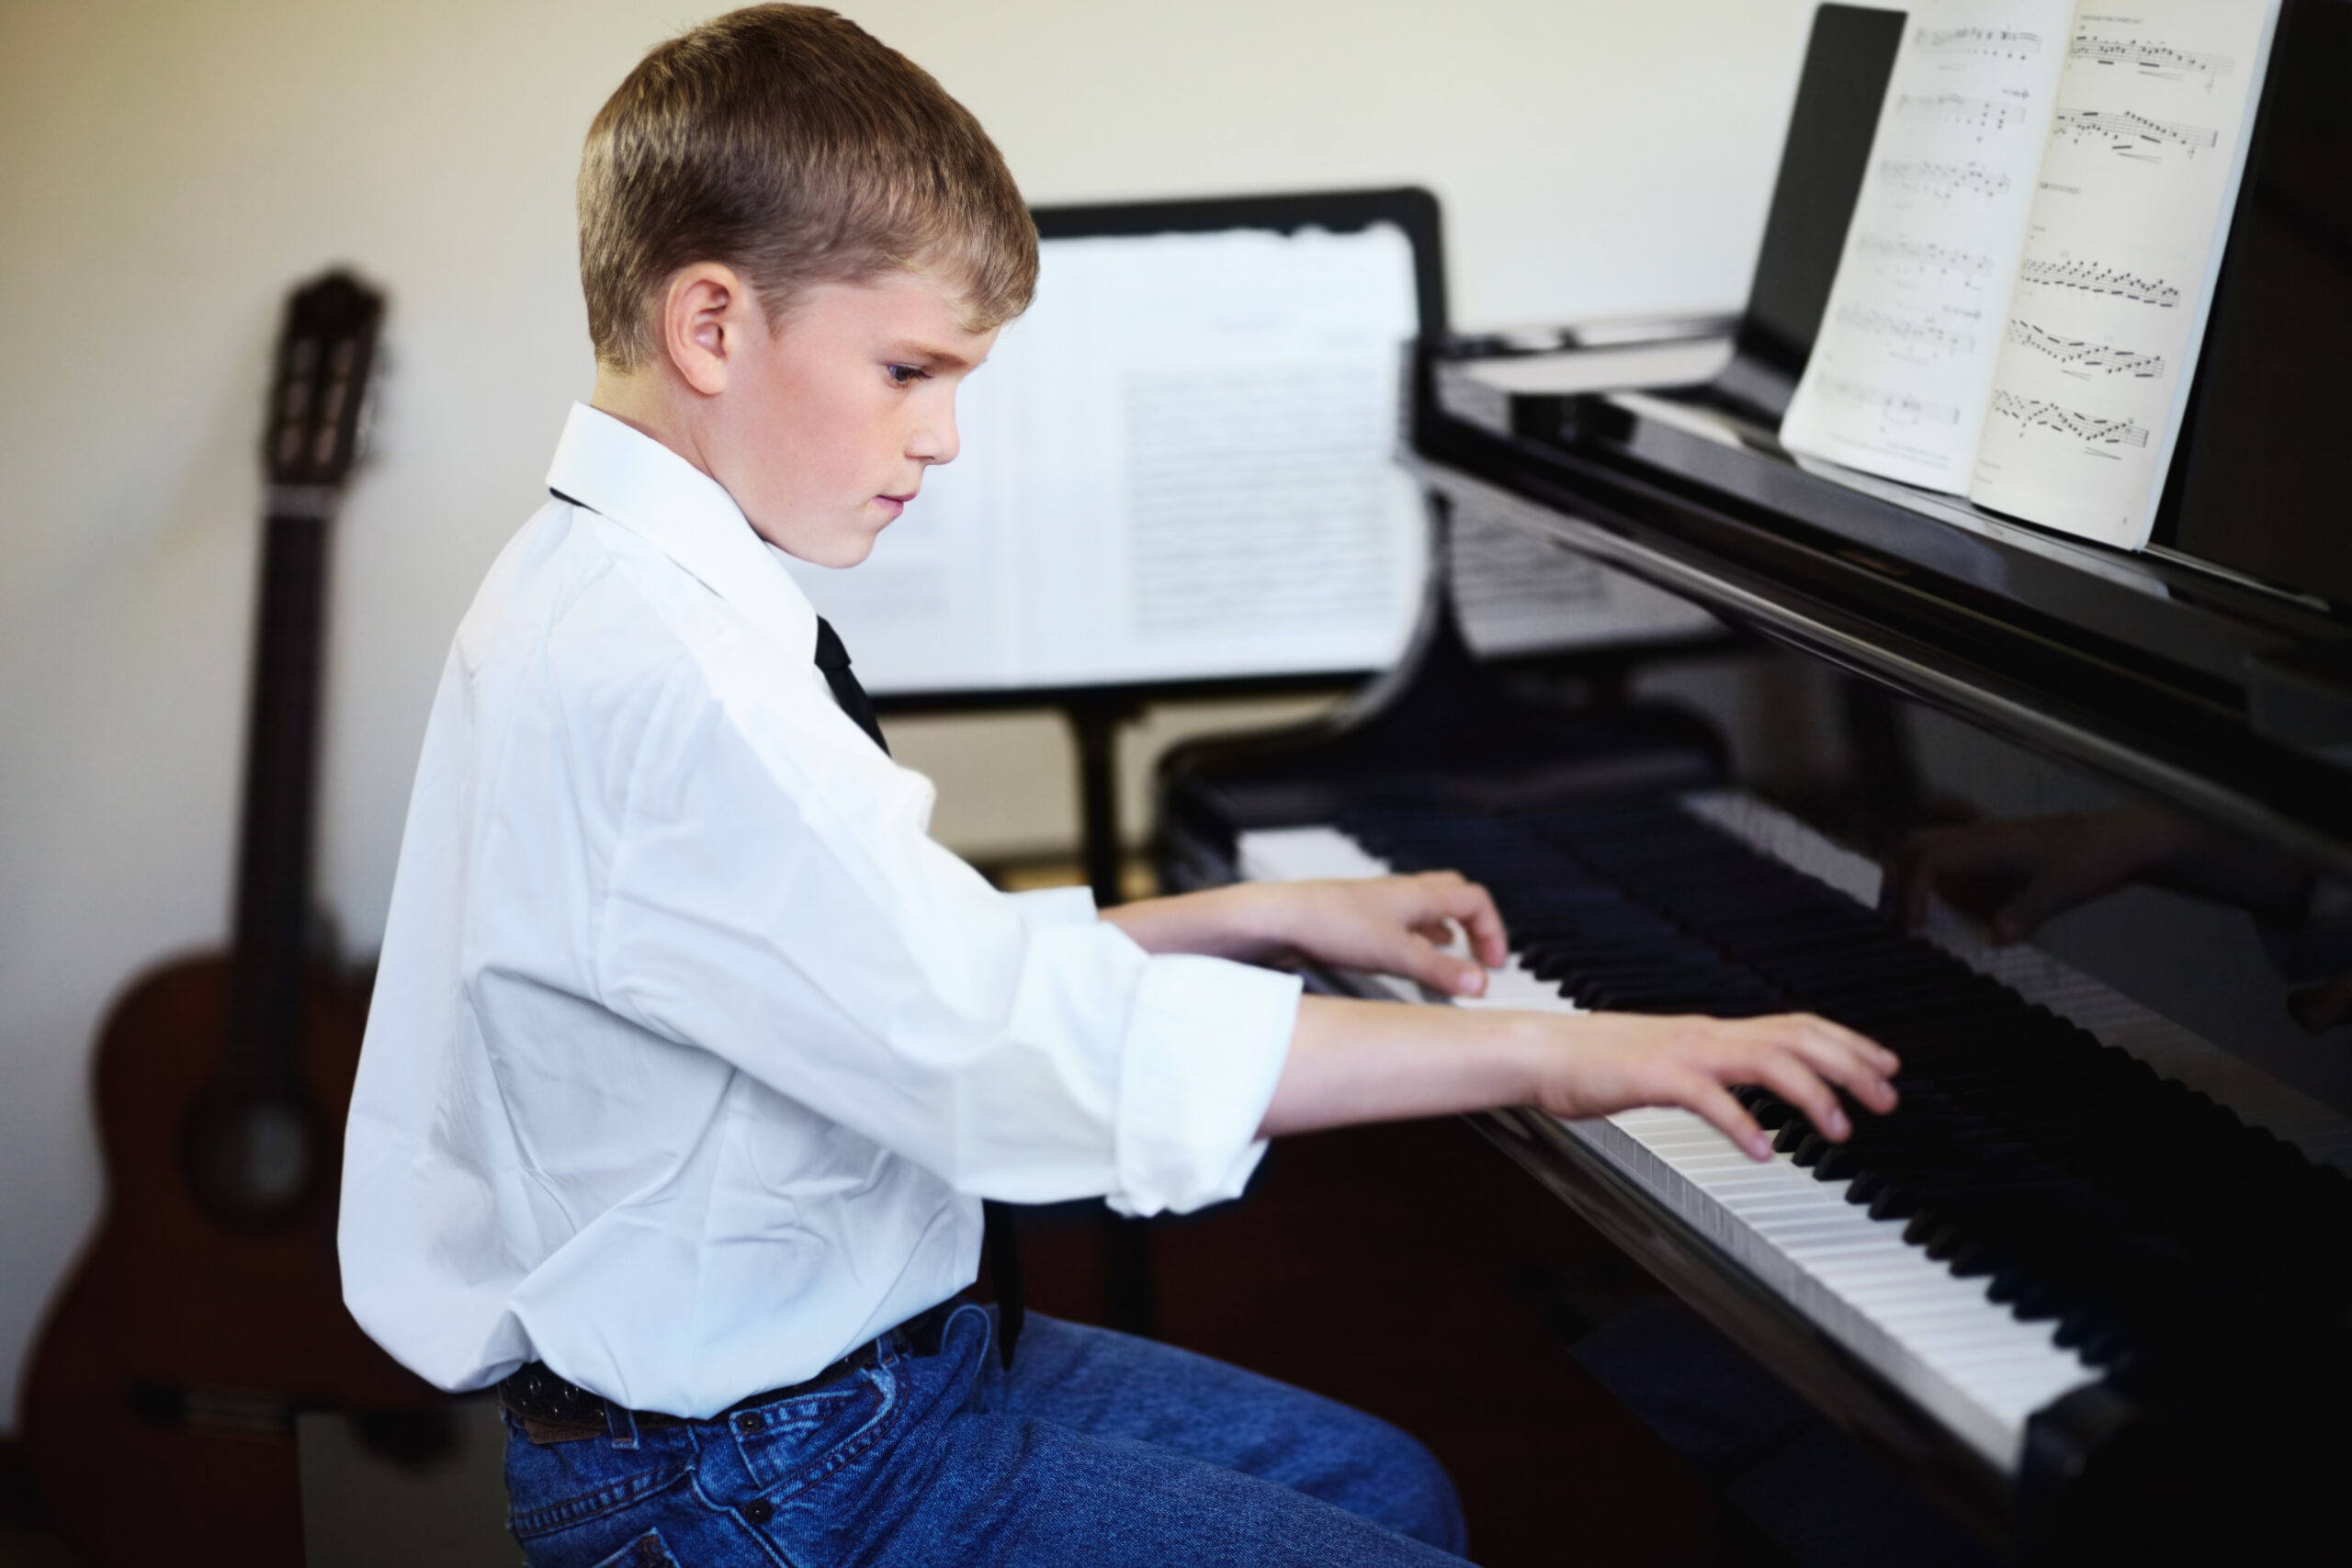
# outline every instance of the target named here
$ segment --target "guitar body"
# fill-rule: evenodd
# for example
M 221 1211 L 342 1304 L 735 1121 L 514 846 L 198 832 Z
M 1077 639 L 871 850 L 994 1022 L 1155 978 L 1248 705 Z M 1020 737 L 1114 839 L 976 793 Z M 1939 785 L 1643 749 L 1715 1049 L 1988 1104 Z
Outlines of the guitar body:
M 262 442 L 267 484 L 232 952 L 170 964 L 142 977 L 115 1006 L 97 1041 L 94 1087 L 108 1183 L 103 1223 L 50 1309 L 28 1371 L 22 1413 L 27 1460 L 61 1528 L 90 1561 L 108 1568 L 161 1562 L 301 1564 L 303 1539 L 294 1416 L 303 1409 L 427 1413 L 444 1398 L 368 1342 L 342 1304 L 336 1236 L 343 1132 L 365 1026 L 367 994 L 320 962 L 310 884 L 329 522 L 356 448 L 383 299 L 348 273 L 331 272 L 289 295 Z
M 187 1172 L 189 1139 L 215 1089 L 231 1028 L 233 964 L 227 957 L 185 960 L 145 976 L 117 1004 L 98 1040 L 94 1086 L 108 1187 L 103 1222 L 50 1312 L 32 1359 L 22 1407 L 27 1455 L 62 1529 L 93 1563 L 216 1562 L 300 1565 L 303 1557 L 293 1415 L 299 1408 L 418 1409 L 447 1398 L 401 1369 L 365 1337 L 342 1305 L 335 1235 L 342 1135 L 366 1013 L 366 992 L 313 964 L 302 974 L 297 1070 L 313 1145 L 305 1190 L 266 1224 L 241 1224 L 207 1209 Z

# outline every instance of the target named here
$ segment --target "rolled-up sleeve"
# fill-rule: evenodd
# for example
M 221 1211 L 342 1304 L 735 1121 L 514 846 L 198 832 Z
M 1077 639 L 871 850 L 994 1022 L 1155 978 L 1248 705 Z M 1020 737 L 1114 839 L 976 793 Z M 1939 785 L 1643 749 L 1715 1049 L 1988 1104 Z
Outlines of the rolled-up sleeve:
M 597 947 L 600 1001 L 660 1036 L 710 1051 L 783 1094 L 977 1196 L 1035 1203 L 1101 1196 L 1128 1213 L 1187 1210 L 1238 1194 L 1263 1151 L 1256 1135 L 1288 1048 L 1301 989 L 1296 978 L 1212 958 L 1149 955 L 1095 912 L 1082 889 L 1008 897 L 929 838 L 930 784 L 874 751 L 837 712 L 762 693 L 719 690 L 699 705 L 669 700 L 633 756 L 625 819 L 607 874 Z
M 1138 984 L 1125 1038 L 1115 1137 L 1120 1189 L 1108 1196 L 1122 1212 L 1145 1215 L 1163 1209 L 1184 1212 L 1238 1195 L 1266 1148 L 1257 1135 L 1285 1056 L 1302 991 L 1298 977 L 1205 957 L 1163 955 L 1150 958 Z

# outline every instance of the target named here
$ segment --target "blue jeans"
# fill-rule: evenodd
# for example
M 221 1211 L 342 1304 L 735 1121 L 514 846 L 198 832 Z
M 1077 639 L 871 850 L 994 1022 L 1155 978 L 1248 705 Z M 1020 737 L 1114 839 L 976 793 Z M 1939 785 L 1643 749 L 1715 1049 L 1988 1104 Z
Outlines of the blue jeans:
M 994 1310 L 967 1303 L 947 1318 L 935 1354 L 894 1354 L 816 1392 L 718 1420 L 639 1428 L 633 1450 L 606 1436 L 535 1446 L 509 1416 L 510 1525 L 533 1568 L 658 1568 L 664 1564 L 1439 1564 L 1456 1562 L 1465 1539 L 1453 1483 L 1425 1449 L 1396 1428 L 1335 1403 L 1179 1349 L 1029 1314 L 1010 1375 L 993 1352 Z

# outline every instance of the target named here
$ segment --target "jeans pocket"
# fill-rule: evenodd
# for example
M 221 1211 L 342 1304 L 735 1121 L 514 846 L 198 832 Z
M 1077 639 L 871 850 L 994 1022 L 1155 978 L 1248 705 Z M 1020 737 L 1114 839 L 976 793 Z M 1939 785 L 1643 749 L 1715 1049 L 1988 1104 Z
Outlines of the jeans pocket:
M 876 1441 L 894 1406 L 895 1380 L 888 1371 L 866 1371 L 854 1381 L 819 1393 L 736 1414 L 729 1423 L 741 1461 L 754 1487 L 787 1496 L 867 1450 Z

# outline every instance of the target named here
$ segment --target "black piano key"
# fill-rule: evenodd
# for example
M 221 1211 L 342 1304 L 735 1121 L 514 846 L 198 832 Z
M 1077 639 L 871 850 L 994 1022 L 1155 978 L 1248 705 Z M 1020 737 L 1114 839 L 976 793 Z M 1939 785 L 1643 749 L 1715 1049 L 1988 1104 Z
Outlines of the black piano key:
M 1989 1277 L 2005 1262 L 2007 1255 L 1997 1244 L 1984 1239 L 1959 1239 L 1944 1259 L 1952 1275 L 1963 1279 Z
M 1849 1180 L 1862 1169 L 1861 1157 L 1849 1145 L 1829 1145 L 1814 1164 L 1815 1179 L 1826 1182 Z

